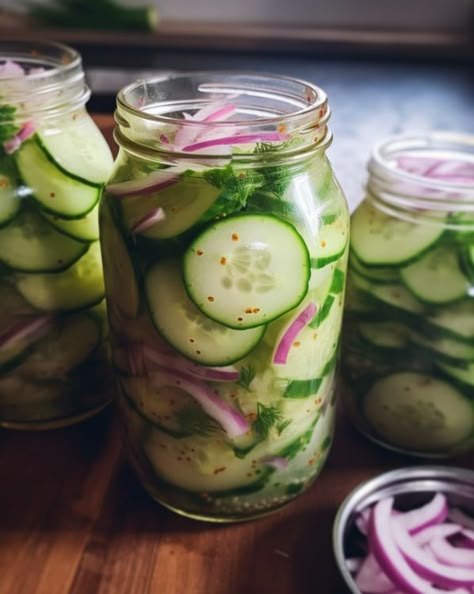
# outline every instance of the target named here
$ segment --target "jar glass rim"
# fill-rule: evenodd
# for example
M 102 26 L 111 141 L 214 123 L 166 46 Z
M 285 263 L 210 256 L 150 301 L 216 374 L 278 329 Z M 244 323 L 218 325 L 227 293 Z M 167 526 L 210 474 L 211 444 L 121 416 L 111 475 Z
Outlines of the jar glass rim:
M 394 162 L 393 157 L 402 152 L 426 149 L 434 150 L 439 149 L 451 150 L 456 144 L 459 148 L 466 149 L 462 152 L 456 151 L 467 161 L 471 161 L 474 168 L 474 134 L 451 132 L 436 131 L 394 135 L 383 140 L 376 144 L 372 152 L 368 167 L 370 174 L 391 177 L 395 177 L 399 180 L 427 185 L 441 189 L 452 189 L 467 190 L 471 188 L 467 183 L 435 178 L 407 171 Z
M 222 79 L 230 82 L 234 80 L 234 85 L 238 85 L 239 81 L 252 79 L 262 85 L 266 82 L 276 84 L 292 84 L 300 87 L 301 91 L 310 90 L 312 94 L 311 99 L 306 99 L 306 106 L 303 99 L 298 100 L 296 96 L 291 97 L 287 95 L 288 102 L 300 102 L 301 108 L 294 111 L 251 120 L 240 120 L 234 119 L 230 120 L 233 125 L 240 125 L 244 126 L 270 123 L 281 120 L 282 117 L 291 118 L 303 117 L 323 107 L 327 102 L 327 95 L 321 88 L 314 84 L 298 78 L 264 72 L 258 73 L 241 70 L 231 71 L 203 70 L 201 71 L 173 71 L 163 75 L 148 79 L 137 80 L 121 89 L 117 95 L 117 102 L 119 107 L 124 109 L 130 113 L 151 121 L 179 125 L 199 125 L 203 126 L 210 125 L 206 122 L 191 121 L 165 115 L 151 113 L 131 103 L 129 98 L 131 94 L 141 87 L 163 84 L 168 84 L 173 81 L 196 78 Z M 230 97 L 240 92 L 227 86 L 218 88 L 209 81 L 208 93 L 213 89 L 222 92 L 226 91 Z M 261 91 L 255 88 L 243 88 L 243 93 L 256 95 Z M 276 95 L 285 96 L 283 92 L 279 93 L 275 86 L 267 91 Z M 212 126 L 229 125 L 229 120 L 225 122 L 212 122 Z M 198 86 L 198 90 L 204 87 L 204 83 Z M 176 98 L 177 103 L 180 98 Z
M 78 51 L 68 45 L 53 41 L 36 41 L 12 39 L 13 40 L 4 39 L 0 41 L 0 62 L 10 60 L 20 60 L 46 64 L 53 67 L 40 72 L 28 73 L 26 75 L 28 80 L 47 80 L 55 75 L 59 72 L 66 73 L 70 70 L 74 70 L 81 65 L 81 57 Z M 17 76 L 14 75 L 10 76 L 1 76 L 2 80 L 7 81 L 13 80 Z

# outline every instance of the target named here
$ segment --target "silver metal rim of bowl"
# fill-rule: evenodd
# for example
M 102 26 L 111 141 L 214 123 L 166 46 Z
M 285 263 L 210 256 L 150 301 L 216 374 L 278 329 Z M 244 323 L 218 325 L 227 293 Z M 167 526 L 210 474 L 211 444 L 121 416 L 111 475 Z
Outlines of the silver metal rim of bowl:
M 342 503 L 337 512 L 333 526 L 333 549 L 338 567 L 347 586 L 353 594 L 361 594 L 346 564 L 344 550 L 346 534 L 351 525 L 351 520 L 363 509 L 388 496 L 402 496 L 426 494 L 442 492 L 450 499 L 454 498 L 458 504 L 465 505 L 474 513 L 474 471 L 468 469 L 455 467 L 427 465 L 401 468 L 384 473 L 362 483 L 352 490 Z

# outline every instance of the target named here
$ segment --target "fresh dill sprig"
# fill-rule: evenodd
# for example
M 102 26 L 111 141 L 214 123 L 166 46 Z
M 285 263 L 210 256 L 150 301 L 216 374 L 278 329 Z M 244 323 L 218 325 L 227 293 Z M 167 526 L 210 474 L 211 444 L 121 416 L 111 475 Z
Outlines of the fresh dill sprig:
M 276 425 L 276 429 L 278 433 L 278 435 L 281 435 L 286 428 L 291 424 L 292 420 L 290 419 L 286 419 Z
M 207 437 L 212 433 L 220 429 L 220 425 L 215 420 L 210 417 L 200 408 L 186 407 L 175 413 L 174 418 L 178 424 L 180 429 L 183 433 L 197 435 L 203 437 Z
M 282 422 L 282 412 L 276 407 L 271 405 L 267 406 L 257 401 L 257 417 L 253 424 L 253 429 L 262 439 L 266 438 L 273 427 Z
M 249 196 L 258 188 L 264 185 L 265 179 L 261 173 L 250 169 L 245 171 L 236 172 L 230 163 L 226 167 L 212 169 L 203 173 L 204 179 L 210 184 L 220 189 L 221 193 L 217 199 L 204 215 L 200 222 L 204 222 L 213 218 L 227 215 L 245 208 Z
M 255 369 L 250 365 L 247 367 L 243 366 L 240 371 L 240 379 L 236 383 L 248 391 L 251 391 L 250 385 L 254 378 L 256 374 Z

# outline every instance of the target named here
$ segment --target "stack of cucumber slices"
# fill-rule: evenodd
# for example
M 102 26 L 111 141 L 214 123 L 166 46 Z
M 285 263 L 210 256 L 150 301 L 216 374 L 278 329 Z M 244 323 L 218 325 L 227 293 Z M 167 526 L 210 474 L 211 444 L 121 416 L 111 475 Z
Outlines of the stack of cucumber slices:
M 472 257 L 474 231 L 458 230 L 453 223 L 458 214 L 420 211 L 411 222 L 385 215 L 367 200 L 355 212 L 352 219 L 349 285 L 347 298 L 344 367 L 356 395 L 347 396 L 357 422 L 365 432 L 389 446 L 406 451 L 425 455 L 442 456 L 469 448 L 474 439 L 474 261 Z
M 98 203 L 102 187 L 111 169 L 113 159 L 106 143 L 90 117 L 78 114 L 77 118 L 56 122 L 54 134 L 40 129 L 13 154 L 0 156 L 0 305 L 7 310 L 0 327 L 0 419 L 10 423 L 44 423 L 71 415 L 81 414 L 91 407 L 96 407 L 107 397 L 99 393 L 104 384 L 99 381 L 97 391 L 90 388 L 100 375 L 100 345 L 104 336 L 104 312 L 99 304 L 104 298 L 104 293 L 98 223 Z M 90 360 L 90 370 L 73 379 L 75 371 Z M 88 373 L 90 386 L 84 389 L 84 378 Z
M 159 172 L 153 173 L 153 186 L 148 194 L 142 179 L 135 194 L 116 196 L 118 184 L 112 186 L 101 207 L 101 233 L 108 300 L 116 311 L 114 360 L 119 376 L 121 409 L 128 419 L 133 453 L 142 474 L 154 470 L 147 483 L 161 485 L 155 495 L 163 501 L 166 489 L 188 491 L 208 494 L 196 506 L 228 505 L 228 511 L 248 503 L 258 509 L 276 505 L 271 497 L 264 502 L 263 491 L 284 502 L 313 478 L 322 464 L 331 436 L 333 414 L 327 414 L 334 396 L 334 373 L 342 317 L 349 221 L 345 203 L 338 187 L 329 185 L 334 194 L 328 195 L 328 165 L 316 174 L 302 173 L 309 193 L 324 185 L 326 194 L 315 195 L 315 204 L 299 206 L 287 171 L 281 194 L 271 189 L 269 179 L 258 172 L 219 170 L 189 172 L 160 186 Z M 315 209 L 308 218 L 307 208 Z

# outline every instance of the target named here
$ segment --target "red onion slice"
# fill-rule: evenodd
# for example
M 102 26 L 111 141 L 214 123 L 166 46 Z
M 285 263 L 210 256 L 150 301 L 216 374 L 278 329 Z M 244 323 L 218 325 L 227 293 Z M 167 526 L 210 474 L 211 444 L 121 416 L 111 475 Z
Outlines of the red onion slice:
M 131 232 L 134 235 L 142 232 L 152 227 L 157 224 L 157 223 L 166 219 L 165 213 L 163 209 L 159 207 L 152 210 L 132 227 Z
M 0 64 L 0 78 L 20 77 L 25 75 L 25 71 L 20 64 L 10 60 L 6 60 L 4 63 Z
M 240 372 L 233 366 L 215 367 L 205 366 L 188 360 L 178 355 L 171 350 L 167 351 L 154 348 L 147 345 L 143 345 L 143 352 L 146 358 L 160 367 L 166 367 L 179 372 L 183 372 L 192 376 L 206 381 L 223 382 L 234 382 L 239 380 L 240 376 Z
M 36 341 L 45 335 L 49 330 L 54 319 L 52 315 L 46 315 L 40 317 L 21 321 L 10 328 L 0 336 L 0 351 L 4 350 L 13 349 L 24 342 L 27 345 Z
M 405 526 L 397 517 L 392 520 L 392 532 L 394 541 L 402 555 L 413 569 L 422 577 L 437 585 L 448 588 L 470 586 L 474 585 L 474 569 L 461 568 L 444 565 L 432 559 L 410 536 Z
M 464 528 L 471 529 L 469 530 L 474 530 L 474 517 L 469 515 L 458 508 L 450 508 L 448 513 L 448 517 L 450 520 L 459 524 Z
M 443 162 L 441 159 L 410 155 L 400 155 L 397 159 L 397 166 L 405 171 L 416 175 L 425 176 L 431 170 Z
M 367 536 L 369 531 L 370 520 L 372 511 L 371 508 L 366 508 L 360 512 L 357 516 L 355 520 L 356 525 L 359 530 L 363 535 Z
M 361 566 L 364 561 L 364 558 L 357 557 L 353 557 L 351 558 L 346 558 L 345 561 L 346 566 L 350 573 L 355 574 L 359 570 Z
M 166 170 L 158 171 L 144 178 L 111 184 L 106 187 L 107 192 L 116 197 L 122 197 L 156 193 L 176 183 L 179 179 L 177 168 L 170 170 Z
M 429 526 L 441 523 L 448 517 L 448 506 L 446 497 L 442 493 L 437 493 L 430 502 L 421 507 L 400 514 L 399 519 L 411 534 L 415 534 L 421 530 Z
M 275 142 L 280 143 L 288 140 L 289 136 L 290 135 L 277 132 L 261 132 L 259 133 L 230 136 L 206 140 L 183 146 L 181 150 L 185 152 L 193 152 L 217 146 L 230 146 L 241 144 L 247 144 L 259 142 Z
M 296 338 L 301 331 L 314 317 L 317 308 L 315 303 L 310 302 L 296 317 L 289 325 L 285 331 L 276 348 L 272 363 L 282 365 L 286 364 L 290 349 L 294 343 Z
M 190 125 L 189 122 L 213 122 L 224 121 L 232 115 L 235 111 L 235 106 L 232 104 L 226 104 L 220 101 L 206 106 L 197 112 L 192 117 L 188 114 L 183 114 L 184 118 L 188 123 L 184 124 L 177 132 L 175 136 L 173 146 L 178 149 L 188 144 L 196 142 L 208 129 L 207 127 Z
M 474 568 L 474 549 L 464 548 L 459 546 L 455 547 L 444 538 L 438 537 L 432 539 L 429 544 L 430 549 L 438 560 L 442 563 L 455 567 Z
M 271 467 L 277 470 L 285 470 L 288 466 L 289 462 L 286 458 L 277 456 L 267 456 L 259 460 L 261 463 Z
M 380 594 L 391 593 L 395 587 L 394 583 L 388 578 L 382 570 L 378 562 L 373 554 L 369 553 L 363 561 L 359 568 L 354 580 L 359 589 L 365 594 Z
M 447 590 L 433 587 L 430 582 L 416 573 L 403 555 L 395 538 L 394 526 L 398 528 L 399 532 L 403 531 L 410 541 L 410 536 L 402 524 L 392 517 L 393 497 L 381 499 L 374 507 L 372 517 L 370 535 L 373 547 L 373 552 L 383 571 L 396 586 L 408 594 L 469 594 L 466 588 L 454 590 L 455 586 L 451 583 Z
M 435 538 L 445 538 L 461 532 L 461 525 L 445 523 L 443 524 L 429 526 L 418 532 L 414 536 L 414 540 L 417 545 L 422 547 L 426 545 Z
M 162 384 L 164 382 L 171 386 L 175 386 L 183 390 L 193 397 L 208 415 L 218 422 L 230 438 L 238 437 L 248 432 L 250 428 L 247 420 L 244 415 L 231 406 L 221 398 L 203 382 L 199 380 L 180 372 L 173 372 L 163 369 L 157 374 L 153 374 L 150 378 L 155 379 Z

